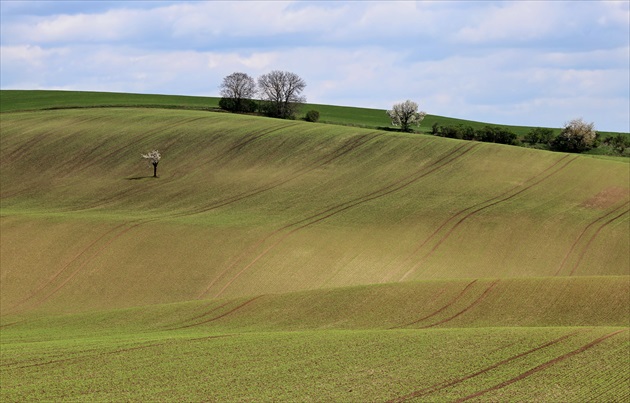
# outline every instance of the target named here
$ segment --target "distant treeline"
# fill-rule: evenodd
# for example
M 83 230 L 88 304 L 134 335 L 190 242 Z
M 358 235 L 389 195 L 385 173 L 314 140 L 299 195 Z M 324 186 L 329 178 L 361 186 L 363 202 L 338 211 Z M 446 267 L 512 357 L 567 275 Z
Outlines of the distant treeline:
M 515 133 L 504 127 L 488 125 L 477 130 L 471 126 L 461 124 L 455 125 L 442 125 L 436 122 L 432 125 L 431 134 L 441 137 L 512 145 L 516 145 L 562 152 L 582 153 L 600 147 L 601 154 L 630 155 L 630 138 L 624 134 L 610 135 L 602 139 L 598 133 L 591 139 L 586 141 L 584 136 L 577 135 L 566 128 L 560 134 L 556 135 L 553 129 L 537 127 L 531 130 L 521 138 Z

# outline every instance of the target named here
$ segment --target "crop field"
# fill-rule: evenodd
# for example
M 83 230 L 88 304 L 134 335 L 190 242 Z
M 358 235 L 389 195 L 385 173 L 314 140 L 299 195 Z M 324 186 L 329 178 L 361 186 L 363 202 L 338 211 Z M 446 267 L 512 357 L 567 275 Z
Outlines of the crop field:
M 209 97 L 116 93 L 61 91 L 37 91 L 3 90 L 0 99 L 0 111 L 4 112 L 21 111 L 27 110 L 31 111 L 51 109 L 127 107 L 160 108 L 195 110 L 218 111 L 220 98 Z M 308 110 L 317 110 L 320 114 L 320 122 L 338 125 L 376 129 L 395 129 L 385 111 L 381 109 L 340 106 L 307 103 L 302 106 L 300 114 L 304 115 Z M 414 130 L 423 133 L 430 133 L 433 123 L 446 126 L 466 125 L 478 130 L 488 125 L 504 127 L 521 137 L 528 133 L 534 127 L 503 125 L 498 125 L 488 122 L 480 122 L 436 115 L 427 114 L 420 127 L 414 126 Z M 557 135 L 560 131 L 559 127 L 563 122 L 559 120 L 558 127 L 552 129 Z M 611 132 L 599 132 L 602 136 L 618 134 Z M 630 133 L 621 133 L 626 135 Z
M 0 401 L 321 401 L 350 402 L 462 401 L 626 402 L 630 397 L 630 169 L 626 161 L 379 130 L 390 123 L 367 110 L 320 105 L 322 124 L 215 112 L 218 99 L 130 94 L 1 91 L 0 124 Z M 163 154 L 155 177 L 141 154 L 154 149 Z

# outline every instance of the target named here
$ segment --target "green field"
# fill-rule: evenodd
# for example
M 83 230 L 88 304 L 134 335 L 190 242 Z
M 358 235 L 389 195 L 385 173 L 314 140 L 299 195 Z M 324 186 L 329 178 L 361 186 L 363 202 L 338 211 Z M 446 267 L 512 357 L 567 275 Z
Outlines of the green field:
M 390 122 L 371 110 L 317 105 L 322 122 L 317 124 L 215 112 L 218 99 L 127 94 L 1 91 L 0 138 L 0 401 L 505 401 L 627 401 L 630 397 L 630 176 L 627 159 L 606 159 L 380 130 Z M 140 154 L 152 149 L 162 152 L 157 179 Z
M 213 111 L 220 111 L 219 104 L 220 97 L 202 97 L 144 94 L 89 92 L 65 91 L 38 91 L 2 90 L 0 100 L 0 112 L 29 111 L 52 109 L 125 107 L 159 108 Z M 321 113 L 319 123 L 325 123 L 365 128 L 395 130 L 385 110 L 369 108 L 315 104 L 304 104 L 301 109 L 302 116 L 309 110 L 316 110 Z M 521 138 L 531 131 L 533 127 L 524 126 L 502 125 L 427 114 L 420 127 L 412 127 L 417 132 L 426 134 L 431 132 L 431 128 L 434 123 L 445 126 L 456 126 L 460 125 L 469 126 L 477 130 L 489 125 L 507 128 Z M 601 131 L 599 136 L 603 137 L 620 133 Z M 557 127 L 553 129 L 556 134 L 560 133 L 561 120 Z M 629 137 L 630 133 L 621 133 Z

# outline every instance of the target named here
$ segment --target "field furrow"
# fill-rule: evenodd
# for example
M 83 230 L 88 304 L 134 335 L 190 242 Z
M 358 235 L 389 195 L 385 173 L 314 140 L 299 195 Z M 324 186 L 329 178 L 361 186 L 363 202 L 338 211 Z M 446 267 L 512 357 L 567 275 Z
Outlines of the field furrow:
M 504 365 L 521 358 L 557 344 L 579 333 L 582 330 L 576 330 L 524 352 L 515 355 L 491 365 L 473 373 L 454 379 L 444 381 L 426 388 L 421 389 L 400 397 L 388 401 L 388 403 L 400 402 L 404 402 L 409 400 L 427 396 L 440 391 L 441 390 L 449 388 L 465 381 L 476 377 L 486 373 L 496 368 Z
M 219 315 L 213 317 L 208 319 L 191 324 L 182 326 L 174 329 L 176 330 L 188 328 L 212 322 L 220 319 L 232 314 L 237 311 L 252 303 L 262 297 L 262 295 L 250 299 L 238 305 L 232 309 Z
M 454 162 L 475 148 L 476 144 L 469 146 L 464 144 L 442 156 L 435 161 L 417 171 L 413 174 L 398 180 L 384 187 L 357 198 L 332 207 L 301 220 L 286 225 L 276 230 L 256 243 L 256 246 L 264 243 L 277 234 L 281 232 L 297 225 L 297 227 L 282 235 L 247 264 L 218 291 L 214 297 L 217 298 L 221 296 L 226 289 L 246 271 L 267 254 L 286 239 L 297 232 L 303 229 L 320 222 L 347 210 L 362 204 L 391 194 L 405 188 L 423 178 Z M 206 290 L 201 296 L 207 294 Z M 226 272 L 232 268 L 230 266 Z M 209 290 L 210 286 L 205 289 Z
M 332 162 L 375 138 L 380 135 L 377 133 L 371 136 L 365 135 L 361 136 L 357 139 L 344 144 L 339 148 L 335 150 L 329 155 L 324 156 L 314 161 L 307 166 L 297 170 L 291 173 L 284 178 L 280 178 L 268 184 L 243 193 L 232 196 L 228 198 L 217 201 L 209 205 L 204 206 L 185 212 L 172 214 L 171 217 L 178 217 L 187 216 L 204 213 L 214 209 L 220 208 L 245 199 L 250 197 L 257 196 L 264 192 L 270 191 L 277 187 L 285 184 L 302 176 L 307 174 Z
M 481 295 L 470 304 L 455 314 L 439 321 L 429 325 L 421 326 L 420 329 L 432 328 L 448 322 L 462 315 L 470 310 L 484 300 L 488 295 L 495 287 L 499 282 L 501 280 L 495 280 L 485 289 Z
M 116 148 L 107 150 L 104 154 L 100 153 L 93 157 L 88 159 L 88 161 L 83 161 L 67 170 L 69 174 L 75 175 L 96 165 L 99 165 L 108 160 L 118 155 L 124 150 L 136 145 L 139 145 L 147 139 L 154 137 L 160 133 L 167 133 L 178 127 L 182 127 L 196 121 L 200 121 L 204 119 L 204 117 L 189 117 L 191 118 L 182 119 L 175 122 L 155 129 L 147 132 L 139 136 L 123 145 Z
M 466 401 L 505 387 L 522 380 L 557 363 L 572 357 L 585 351 L 616 335 L 627 331 L 627 329 L 620 329 L 598 338 L 591 342 L 579 348 L 550 360 L 531 369 L 517 376 L 494 386 L 456 400 L 456 402 L 461 402 Z
M 578 257 L 569 274 L 569 276 L 573 276 L 580 265 L 584 257 L 589 250 L 593 242 L 601 232 L 604 228 L 625 215 L 630 212 L 630 209 L 626 209 L 620 213 L 601 224 L 594 233 L 589 239 L 583 249 L 580 253 Z M 624 206 L 628 205 L 627 202 Z
M 58 291 L 66 284 L 93 259 L 109 245 L 121 236 L 139 224 L 128 226 L 130 223 L 124 223 L 116 226 L 102 234 L 96 239 L 74 256 L 62 267 L 51 276 L 44 281 L 36 288 L 30 291 L 28 295 L 8 308 L 7 313 L 15 313 L 25 309 L 24 305 L 30 305 L 29 309 L 35 308 L 40 305 Z M 119 231 L 122 227 L 128 227 Z M 47 288 L 53 289 L 46 291 Z M 73 266 L 78 268 L 72 269 Z
M 613 209 L 607 212 L 603 215 L 598 217 L 585 226 L 573 243 L 571 245 L 554 275 L 558 276 L 563 269 L 567 263 L 569 258 L 573 253 L 577 246 L 588 231 L 591 227 L 597 224 L 598 222 L 607 218 L 611 215 L 617 213 L 621 209 L 625 207 L 630 202 L 626 202 L 620 205 Z
M 530 179 L 534 182 L 523 187 L 519 187 L 518 190 L 504 197 L 499 198 L 495 197 L 486 201 L 483 206 L 467 213 L 461 218 L 434 244 L 432 248 L 421 257 L 403 276 L 400 281 L 404 280 L 411 274 L 420 268 L 425 261 L 444 243 L 463 222 L 480 212 L 501 203 L 508 201 L 539 184 L 566 168 L 566 167 L 578 157 L 574 157 L 570 159 L 556 169 L 548 173 L 552 169 L 569 156 L 565 156 L 539 174 Z M 538 179 L 542 174 L 546 174 L 542 178 Z M 422 245 L 427 244 L 424 241 Z
M 475 279 L 468 284 L 453 298 L 449 301 L 443 306 L 437 310 L 427 315 L 415 320 L 411 322 L 406 323 L 402 325 L 391 328 L 393 329 L 406 327 L 423 321 L 439 314 L 450 307 L 454 304 L 466 294 L 469 290 L 469 289 L 479 280 Z
M 418 254 L 419 254 L 423 247 L 428 243 L 443 229 L 452 221 L 456 219 L 470 210 L 486 205 L 511 193 L 523 187 L 523 185 L 519 184 L 495 196 L 465 208 L 450 216 L 439 225 L 432 233 L 416 246 L 412 252 L 408 254 L 404 260 L 400 264 L 399 270 L 402 271 L 407 264 Z M 525 181 L 525 184 L 536 179 L 570 156 L 565 155 L 537 174 Z M 414 270 L 412 268 L 404 274 L 401 280 L 403 280 Z M 419 264 L 417 263 L 414 267 L 415 267 Z
M 429 135 L 427 124 L 461 121 L 429 115 L 417 133 L 383 130 L 390 123 L 384 111 L 318 105 L 322 123 L 268 118 L 252 114 L 216 113 L 220 99 L 107 93 L 2 91 L 0 119 L 0 402 L 52 401 L 373 402 L 379 401 L 626 402 L 630 396 L 630 234 L 628 230 L 630 169 L 627 158 L 563 153 Z M 156 149 L 162 156 L 155 179 L 141 154 Z M 335 119 L 354 126 L 334 125 Z M 531 128 L 518 128 L 521 137 Z

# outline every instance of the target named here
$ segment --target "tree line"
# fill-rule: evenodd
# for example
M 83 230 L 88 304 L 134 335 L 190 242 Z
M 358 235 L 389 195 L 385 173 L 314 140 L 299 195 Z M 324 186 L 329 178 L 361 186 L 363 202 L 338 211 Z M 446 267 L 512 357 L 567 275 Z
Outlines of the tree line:
M 259 113 L 272 117 L 287 119 L 294 119 L 300 108 L 306 101 L 306 97 L 302 95 L 307 83 L 296 74 L 286 71 L 275 70 L 261 76 L 256 80 L 246 73 L 238 72 L 232 73 L 224 78 L 220 87 L 221 99 L 218 105 L 225 110 L 238 113 Z M 309 111 L 305 119 L 311 121 L 316 121 L 320 118 L 318 111 Z
M 630 138 L 622 134 L 607 137 L 602 139 L 600 135 L 594 128 L 594 123 L 589 123 L 580 118 L 566 122 L 557 136 L 554 129 L 538 127 L 531 130 L 520 139 L 517 135 L 506 128 L 494 126 L 488 126 L 478 129 L 465 125 L 441 125 L 435 122 L 432 127 L 431 134 L 439 136 L 459 139 L 498 143 L 512 145 L 523 145 L 535 148 L 556 151 L 575 153 L 582 153 L 601 146 L 607 146 L 613 154 L 625 155 L 630 147 Z
M 592 123 L 585 122 L 580 118 L 568 121 L 556 136 L 554 129 L 537 127 L 533 129 L 521 139 L 508 128 L 488 125 L 478 129 L 465 125 L 446 125 L 434 123 L 431 129 L 431 134 L 443 137 L 512 145 L 524 145 L 536 148 L 563 152 L 582 153 L 603 145 L 609 148 L 612 154 L 627 155 L 630 148 L 630 139 L 626 135 L 620 134 L 602 139 Z M 256 80 L 246 73 L 236 72 L 225 77 L 220 86 L 221 99 L 218 105 L 225 110 L 238 113 L 259 113 L 267 116 L 286 119 L 294 119 L 306 99 L 302 94 L 306 86 L 306 82 L 296 74 L 286 71 L 275 70 L 261 76 Z M 386 111 L 393 125 L 399 127 L 402 132 L 412 132 L 411 125 L 419 126 L 427 114 L 423 111 L 418 111 L 418 103 L 408 100 L 393 105 L 392 109 Z M 304 120 L 315 122 L 319 120 L 319 111 L 311 110 L 306 113 Z

